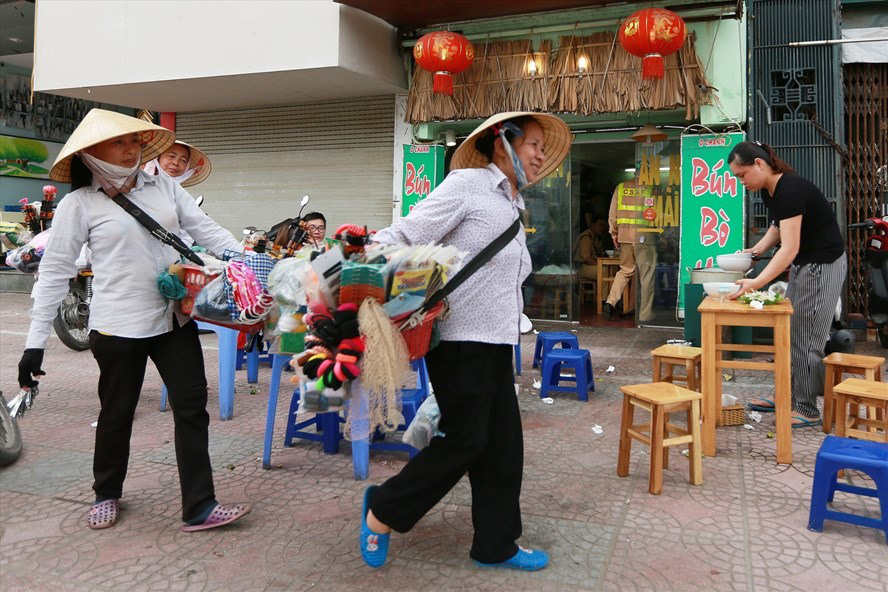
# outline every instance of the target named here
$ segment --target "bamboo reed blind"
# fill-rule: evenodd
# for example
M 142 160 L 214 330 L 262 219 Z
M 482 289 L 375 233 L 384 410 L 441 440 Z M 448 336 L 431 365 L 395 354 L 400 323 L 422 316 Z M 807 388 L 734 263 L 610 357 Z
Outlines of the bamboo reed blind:
M 408 97 L 407 122 L 414 123 L 439 120 L 479 119 L 504 111 L 541 111 L 584 115 L 684 108 L 687 120 L 698 117 L 700 105 L 708 102 L 708 93 L 700 91 L 709 88 L 691 36 L 679 52 L 665 57 L 664 79 L 644 81 L 641 77 L 641 60 L 625 51 L 616 41 L 613 33 L 603 32 L 587 36 L 566 36 L 559 39 L 558 48 L 553 54 L 550 41 L 543 41 L 535 52 L 529 40 L 485 42 L 476 44 L 475 59 L 470 69 L 454 77 L 454 93 L 450 96 L 432 93 L 432 72 L 416 67 Z M 578 62 L 582 56 L 586 62 L 586 73 L 578 73 Z M 537 64 L 536 76 L 530 76 L 528 66 L 531 59 Z

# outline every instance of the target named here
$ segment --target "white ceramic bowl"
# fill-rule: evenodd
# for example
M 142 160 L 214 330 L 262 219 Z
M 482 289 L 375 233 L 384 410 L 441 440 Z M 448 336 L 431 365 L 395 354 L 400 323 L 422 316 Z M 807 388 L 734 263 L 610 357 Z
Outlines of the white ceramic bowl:
M 606 250 L 605 252 L 608 257 L 613 258 L 615 255 L 616 251 L 614 250 Z
M 702 285 L 707 295 L 716 298 L 721 298 L 723 286 L 725 291 L 723 295 L 727 298 L 735 294 L 740 290 L 740 286 L 734 283 L 720 282 L 707 282 Z
M 736 254 L 721 255 L 717 256 L 717 264 L 719 268 L 728 271 L 747 271 L 753 267 L 752 253 L 734 253 Z

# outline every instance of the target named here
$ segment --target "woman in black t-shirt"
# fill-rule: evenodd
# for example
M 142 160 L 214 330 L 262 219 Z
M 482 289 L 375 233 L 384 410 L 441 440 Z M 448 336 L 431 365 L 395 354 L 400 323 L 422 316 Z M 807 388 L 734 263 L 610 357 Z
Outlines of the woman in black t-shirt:
M 735 297 L 747 291 L 762 289 L 790 266 L 790 277 L 787 296 L 793 303 L 794 313 L 791 319 L 791 348 L 793 428 L 821 424 L 815 398 L 823 392 L 824 378 L 823 356 L 825 347 L 846 274 L 847 265 L 843 240 L 832 208 L 819 189 L 809 181 L 797 175 L 793 169 L 779 158 L 768 145 L 756 142 L 742 142 L 733 149 L 728 158 L 730 169 L 748 191 L 761 190 L 771 224 L 764 237 L 754 246 L 744 251 L 760 254 L 780 243 L 779 248 L 768 265 L 757 277 L 738 280 L 742 288 Z M 761 399 L 750 402 L 750 408 L 761 411 L 774 411 L 774 400 Z

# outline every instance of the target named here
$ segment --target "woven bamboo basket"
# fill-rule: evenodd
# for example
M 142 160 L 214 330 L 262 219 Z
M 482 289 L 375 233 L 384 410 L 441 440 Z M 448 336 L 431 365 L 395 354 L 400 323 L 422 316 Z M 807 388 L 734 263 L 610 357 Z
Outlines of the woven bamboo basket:
M 721 426 L 734 426 L 746 424 L 744 405 L 733 405 L 731 406 L 724 406 L 722 410 Z

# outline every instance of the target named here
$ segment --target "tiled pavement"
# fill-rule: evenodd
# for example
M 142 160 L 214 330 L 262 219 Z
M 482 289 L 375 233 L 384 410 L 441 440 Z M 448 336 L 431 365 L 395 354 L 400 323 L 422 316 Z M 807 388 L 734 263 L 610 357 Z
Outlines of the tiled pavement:
M 279 405 L 272 471 L 263 471 L 260 461 L 269 370 L 262 369 L 257 395 L 239 372 L 234 421 L 219 422 L 215 372 L 211 372 L 211 447 L 219 499 L 254 503 L 254 512 L 234 527 L 195 534 L 180 533 L 178 480 L 172 445 L 172 417 L 158 410 L 161 383 L 150 368 L 137 414 L 121 522 L 110 530 L 94 532 L 84 528 L 84 517 L 91 499 L 91 454 L 98 403 L 95 393 L 97 370 L 89 352 L 73 353 L 54 338 L 48 348 L 44 386 L 36 406 L 21 423 L 26 448 L 18 463 L 0 472 L 0 588 L 4 590 L 362 590 L 534 590 L 659 590 L 772 590 L 827 591 L 888 590 L 888 547 L 879 531 L 829 521 L 821 535 L 806 530 L 814 455 L 824 435 L 815 429 L 794 430 L 794 465 L 774 463 L 773 418 L 767 415 L 752 431 L 739 427 L 718 429 L 718 457 L 704 459 L 704 485 L 690 487 L 684 458 L 674 451 L 660 497 L 647 494 L 648 455 L 636 443 L 629 478 L 619 479 L 615 472 L 620 403 L 619 385 L 650 381 L 649 350 L 679 333 L 667 331 L 597 328 L 579 330 L 580 343 L 592 351 L 597 391 L 586 404 L 558 394 L 553 405 L 542 404 L 530 383 L 540 374 L 528 368 L 533 336 L 524 338 L 525 361 L 519 397 L 524 420 L 526 463 L 522 502 L 525 545 L 543 547 L 553 556 L 549 568 L 532 574 L 477 569 L 466 557 L 471 538 L 470 489 L 465 479 L 409 534 L 393 536 L 389 564 L 376 572 L 364 566 L 357 552 L 358 515 L 364 483 L 353 480 L 350 452 L 328 457 L 317 444 L 300 441 L 292 449 L 280 446 L 285 400 Z M 27 326 L 27 297 L 0 293 L 0 383 L 9 394 L 15 390 L 15 368 Z M 769 375 L 740 371 L 724 390 L 743 399 L 769 393 Z M 373 454 L 370 482 L 377 484 L 400 469 L 407 459 L 401 454 Z M 838 494 L 837 504 L 871 515 L 879 515 L 876 501 Z M 216 368 L 215 336 L 204 336 L 208 369 Z M 869 342 L 859 346 L 859 353 L 882 351 Z M 597 422 L 605 432 L 597 436 L 590 427 Z M 849 472 L 851 482 L 862 483 L 862 476 Z

